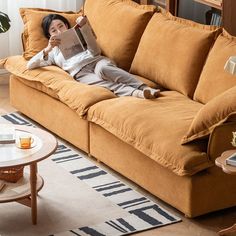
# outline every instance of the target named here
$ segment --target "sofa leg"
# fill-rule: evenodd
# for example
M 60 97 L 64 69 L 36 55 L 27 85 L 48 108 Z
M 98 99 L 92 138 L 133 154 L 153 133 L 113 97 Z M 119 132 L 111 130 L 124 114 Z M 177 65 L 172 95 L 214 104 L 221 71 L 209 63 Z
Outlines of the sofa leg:
M 87 153 L 87 154 L 89 158 L 93 158 L 94 159 L 95 158 L 97 163 L 102 163 L 101 160 L 98 159 L 94 157 L 89 153 Z M 1 235 L 0 234 L 0 236 L 1 236 Z
M 184 217 L 189 219 L 193 218 L 188 215 L 184 214 Z

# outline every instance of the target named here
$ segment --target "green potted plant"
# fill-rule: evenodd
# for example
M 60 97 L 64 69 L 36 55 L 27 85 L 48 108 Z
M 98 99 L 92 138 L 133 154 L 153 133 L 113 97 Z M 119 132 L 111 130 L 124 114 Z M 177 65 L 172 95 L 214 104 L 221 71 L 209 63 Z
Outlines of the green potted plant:
M 10 27 L 10 20 L 7 14 L 4 13 L 0 11 L 0 33 L 3 33 L 7 31 Z

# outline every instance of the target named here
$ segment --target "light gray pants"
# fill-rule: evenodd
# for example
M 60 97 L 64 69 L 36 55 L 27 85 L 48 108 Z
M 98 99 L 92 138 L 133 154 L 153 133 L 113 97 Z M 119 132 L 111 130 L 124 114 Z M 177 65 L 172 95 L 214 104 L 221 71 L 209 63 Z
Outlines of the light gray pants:
M 75 76 L 75 79 L 80 82 L 83 83 L 90 85 L 97 85 L 108 89 L 118 96 L 128 96 L 132 95 L 133 91 L 137 89 L 141 86 L 145 84 L 144 83 L 138 80 L 131 74 L 119 68 L 113 63 L 108 59 L 103 59 L 99 61 L 91 63 L 82 68 Z

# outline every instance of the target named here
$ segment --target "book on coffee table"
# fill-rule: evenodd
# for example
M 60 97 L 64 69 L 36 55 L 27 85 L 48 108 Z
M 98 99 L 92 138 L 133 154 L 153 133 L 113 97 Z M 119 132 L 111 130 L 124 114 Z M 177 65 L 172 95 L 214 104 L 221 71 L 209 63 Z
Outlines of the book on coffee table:
M 0 144 L 16 143 L 15 142 L 15 129 L 12 127 L 10 127 L 6 125 L 0 125 Z
M 236 166 L 236 152 L 234 153 L 226 159 L 226 164 L 234 166 Z

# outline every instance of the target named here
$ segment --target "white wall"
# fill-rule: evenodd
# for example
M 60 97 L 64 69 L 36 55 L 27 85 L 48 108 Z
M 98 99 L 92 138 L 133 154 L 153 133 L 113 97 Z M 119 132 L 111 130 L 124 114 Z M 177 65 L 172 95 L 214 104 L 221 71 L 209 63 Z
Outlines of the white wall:
M 5 33 L 0 34 L 0 58 L 4 58 L 8 56 L 22 54 L 21 34 L 23 30 L 23 23 L 19 13 L 19 8 L 26 7 L 48 8 L 49 9 L 65 11 L 78 11 L 82 4 L 82 0 L 0 0 L 0 11 L 7 13 L 11 21 L 11 27 L 9 31 Z

